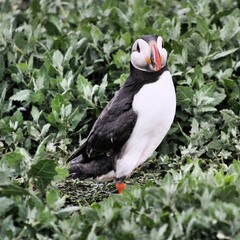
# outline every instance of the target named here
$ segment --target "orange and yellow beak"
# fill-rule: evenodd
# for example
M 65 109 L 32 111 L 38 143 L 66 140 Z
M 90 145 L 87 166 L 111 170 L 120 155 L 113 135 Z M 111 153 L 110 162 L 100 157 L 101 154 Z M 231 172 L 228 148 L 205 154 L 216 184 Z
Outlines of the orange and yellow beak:
M 150 59 L 149 57 L 146 58 L 146 62 L 149 64 L 151 64 L 154 70 L 155 71 L 159 71 L 162 67 L 161 60 L 162 62 L 161 56 L 157 48 L 157 46 L 155 42 L 150 44 L 151 48 L 151 55 Z
M 153 46 L 152 44 L 152 49 L 153 57 L 155 65 L 155 71 L 156 71 L 160 70 L 162 66 L 161 65 L 161 57 L 158 50 L 157 51 L 157 47 L 155 43 Z

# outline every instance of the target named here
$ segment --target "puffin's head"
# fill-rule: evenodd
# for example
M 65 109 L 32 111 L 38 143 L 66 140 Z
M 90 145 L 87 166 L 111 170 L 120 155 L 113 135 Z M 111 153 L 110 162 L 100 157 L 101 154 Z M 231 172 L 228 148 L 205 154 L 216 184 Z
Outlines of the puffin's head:
M 131 58 L 131 62 L 133 66 L 137 69 L 144 71 L 150 72 L 154 72 L 158 71 L 163 67 L 166 65 L 167 57 L 167 52 L 163 46 L 163 40 L 161 36 L 151 35 L 146 35 L 136 40 L 133 45 L 132 49 Z

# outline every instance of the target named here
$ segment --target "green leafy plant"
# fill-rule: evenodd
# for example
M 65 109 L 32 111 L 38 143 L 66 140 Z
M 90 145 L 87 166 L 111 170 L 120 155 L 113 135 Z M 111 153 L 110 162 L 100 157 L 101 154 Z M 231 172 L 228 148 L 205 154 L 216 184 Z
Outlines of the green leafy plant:
M 206 239 L 238 239 L 240 235 L 239 203 L 240 149 L 240 49 L 239 2 L 234 0 L 208 1 L 185 0 L 180 2 L 174 0 L 159 2 L 150 0 L 122 1 L 109 0 L 69 1 L 60 0 L 52 1 L 43 0 L 39 1 L 3 0 L 0 4 L 0 176 L 0 239 Z M 114 194 L 114 187 L 112 183 L 96 183 L 90 180 L 85 182 L 66 180 L 68 174 L 66 160 L 72 151 L 83 142 L 95 120 L 101 111 L 127 77 L 129 72 L 129 57 L 131 45 L 136 38 L 146 34 L 157 34 L 163 37 L 165 46 L 169 53 L 168 64 L 174 80 L 177 96 L 177 111 L 174 123 L 168 135 L 154 156 L 132 175 L 127 183 L 128 187 L 122 196 Z

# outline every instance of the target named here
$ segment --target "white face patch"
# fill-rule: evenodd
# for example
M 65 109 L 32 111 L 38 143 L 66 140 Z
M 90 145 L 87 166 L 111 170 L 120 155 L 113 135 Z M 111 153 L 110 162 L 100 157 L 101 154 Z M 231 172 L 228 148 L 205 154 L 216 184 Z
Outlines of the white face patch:
M 141 39 L 139 39 L 135 41 L 132 48 L 131 61 L 134 67 L 141 70 L 147 69 L 147 64 L 146 59 L 151 57 L 150 56 L 151 52 L 150 47 L 147 42 Z
M 163 40 L 160 36 L 157 38 L 157 42 L 154 41 L 148 42 L 142 39 L 137 39 L 134 43 L 132 49 L 131 58 L 131 62 L 133 66 L 137 69 L 144 71 L 150 72 L 155 70 L 154 66 L 151 63 L 155 60 L 150 58 L 154 55 L 152 53 L 152 49 L 151 45 L 153 44 L 157 44 L 154 46 L 156 46 L 161 58 L 161 67 L 162 67 L 166 64 L 167 58 L 167 52 L 163 47 Z

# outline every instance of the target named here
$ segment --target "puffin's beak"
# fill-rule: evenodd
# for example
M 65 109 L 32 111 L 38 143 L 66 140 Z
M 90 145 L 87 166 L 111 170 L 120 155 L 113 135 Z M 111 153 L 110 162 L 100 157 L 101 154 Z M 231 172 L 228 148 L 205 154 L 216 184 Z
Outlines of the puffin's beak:
M 162 66 L 161 61 L 162 60 L 158 50 L 157 47 L 156 43 L 155 42 L 150 44 L 151 50 L 151 57 L 146 59 L 146 61 L 148 64 L 152 64 L 153 69 L 156 71 L 160 70 Z
M 151 52 L 151 57 L 153 62 L 155 66 L 154 67 L 155 71 L 156 71 L 160 70 L 162 66 L 161 65 L 161 57 L 157 48 L 157 46 L 155 42 L 153 45 L 152 43 L 151 49 L 152 47 Z

